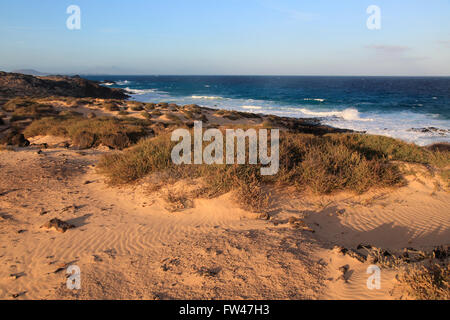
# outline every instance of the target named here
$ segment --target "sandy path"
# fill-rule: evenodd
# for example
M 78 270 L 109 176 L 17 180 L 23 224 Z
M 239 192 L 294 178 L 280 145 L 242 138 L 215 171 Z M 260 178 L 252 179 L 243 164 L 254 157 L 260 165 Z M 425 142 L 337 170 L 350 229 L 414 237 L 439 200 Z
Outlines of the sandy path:
M 318 297 L 323 287 L 322 275 L 323 267 L 309 254 L 315 245 L 302 232 L 288 228 L 275 228 L 265 221 L 255 219 L 255 215 L 238 209 L 228 195 L 212 200 L 195 200 L 195 208 L 176 213 L 168 213 L 158 195 L 147 196 L 140 189 L 109 189 L 91 167 L 100 152 L 96 151 L 79 152 L 62 149 L 47 149 L 40 156 L 30 148 L 19 152 L 0 152 L 0 167 L 2 179 L 0 186 L 0 212 L 2 216 L 0 223 L 0 298 L 11 298 L 12 294 L 24 293 L 18 299 L 51 298 L 132 298 L 204 298 L 208 299 L 251 298 L 297 299 Z M 80 266 L 82 277 L 82 289 L 78 291 L 65 289 L 65 270 L 55 273 L 63 264 L 74 264 Z M 64 233 L 43 229 L 39 227 L 53 217 L 68 221 L 78 227 Z M 10 278 L 10 273 L 24 273 L 17 279 Z

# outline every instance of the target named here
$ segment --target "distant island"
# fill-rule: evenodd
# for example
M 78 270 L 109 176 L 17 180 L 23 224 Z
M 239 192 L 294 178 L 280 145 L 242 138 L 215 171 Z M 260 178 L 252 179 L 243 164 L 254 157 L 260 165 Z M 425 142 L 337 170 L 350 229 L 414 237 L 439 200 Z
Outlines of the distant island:
M 40 76 L 44 76 L 49 75 L 49 73 L 45 73 L 32 69 L 20 69 L 18 70 L 13 70 L 12 73 L 19 73 L 27 75 Z

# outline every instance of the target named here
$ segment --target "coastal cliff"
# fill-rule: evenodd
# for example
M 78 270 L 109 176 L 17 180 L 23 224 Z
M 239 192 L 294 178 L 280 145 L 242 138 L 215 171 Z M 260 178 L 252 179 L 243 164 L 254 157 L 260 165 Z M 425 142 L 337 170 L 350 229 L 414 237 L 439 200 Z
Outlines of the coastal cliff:
M 83 98 L 87 97 L 109 99 L 124 99 L 129 97 L 123 89 L 109 88 L 102 86 L 97 82 L 84 79 L 78 76 L 35 76 L 17 73 L 0 72 L 0 98 L 31 97 L 38 97 L 59 96 L 70 97 Z

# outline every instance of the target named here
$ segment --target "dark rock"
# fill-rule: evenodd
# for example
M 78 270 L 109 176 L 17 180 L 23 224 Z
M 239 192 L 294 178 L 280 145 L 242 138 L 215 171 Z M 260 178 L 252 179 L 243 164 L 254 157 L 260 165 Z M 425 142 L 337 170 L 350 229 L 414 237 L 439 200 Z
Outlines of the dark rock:
M 25 292 L 22 292 L 10 295 L 14 298 L 14 299 L 24 295 L 28 292 L 27 291 L 23 291 Z
M 412 128 L 408 130 L 413 132 L 428 133 L 436 133 L 440 135 L 445 135 L 450 132 L 450 130 L 437 128 L 435 127 L 427 127 L 423 128 Z
M 270 215 L 267 213 L 262 213 L 258 215 L 258 219 L 264 220 L 268 220 L 270 219 Z
M 25 274 L 24 272 L 18 272 L 20 273 L 16 273 L 10 274 L 10 277 L 15 280 L 26 275 Z
M 96 255 L 94 255 L 92 256 L 94 261 L 97 262 L 102 262 L 103 261 L 102 258 Z
M 98 82 L 101 84 L 108 84 L 112 85 L 116 84 L 116 82 L 111 80 L 105 80 Z
M 67 231 L 69 229 L 75 228 L 75 226 L 68 223 L 59 219 L 55 218 L 53 219 L 52 219 L 41 227 L 41 228 L 45 228 L 49 229 L 53 228 L 59 232 L 63 233 Z
M 0 96 L 8 98 L 24 96 L 44 97 L 53 96 L 66 96 L 82 98 L 83 97 L 88 97 L 110 99 L 125 99 L 129 97 L 123 89 L 109 88 L 102 86 L 97 82 L 84 79 L 78 76 L 68 77 L 70 76 L 52 76 L 38 77 L 17 73 L 0 72 Z
M 345 266 L 341 266 L 339 269 L 340 272 L 344 275 L 348 272 L 349 268 L 349 265 L 343 265 Z
M 14 146 L 21 147 L 25 147 L 30 145 L 30 142 L 26 139 L 25 138 L 23 134 L 19 133 L 16 131 L 12 130 L 12 131 L 7 132 L 4 136 L 0 138 L 0 144 L 4 144 Z
M 432 254 L 433 258 L 440 259 L 438 260 L 443 260 L 450 256 L 450 251 L 449 253 L 450 246 L 446 248 L 445 250 L 443 246 L 439 246 L 441 247 L 435 247 L 437 248 L 433 249 Z
M 347 252 L 349 250 L 341 246 L 337 246 L 337 245 L 332 249 L 339 253 L 343 255 L 345 255 Z

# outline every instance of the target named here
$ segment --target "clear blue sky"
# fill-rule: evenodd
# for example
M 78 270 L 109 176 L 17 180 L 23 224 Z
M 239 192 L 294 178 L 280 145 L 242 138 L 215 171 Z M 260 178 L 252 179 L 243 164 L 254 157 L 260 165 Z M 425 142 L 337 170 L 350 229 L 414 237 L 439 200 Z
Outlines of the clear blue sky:
M 327 75 L 450 75 L 450 0 L 326 0 L 303 1 L 299 0 L 40 0 L 0 0 L 0 69 L 7 70 L 30 68 L 54 73 L 167 74 L 232 74 Z M 372 31 L 366 28 L 366 8 L 373 3 L 381 8 L 382 30 Z M 81 7 L 81 30 L 71 31 L 66 28 L 67 8 L 71 3 Z

